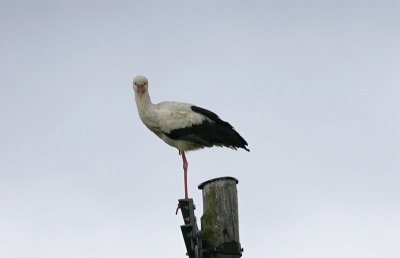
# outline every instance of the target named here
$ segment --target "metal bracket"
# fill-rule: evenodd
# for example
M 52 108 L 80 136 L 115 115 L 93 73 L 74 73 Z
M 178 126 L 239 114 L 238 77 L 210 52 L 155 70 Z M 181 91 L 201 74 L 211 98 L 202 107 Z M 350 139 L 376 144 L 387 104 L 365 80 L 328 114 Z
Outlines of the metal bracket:
M 202 258 L 200 232 L 197 225 L 196 218 L 194 214 L 195 206 L 192 199 L 178 199 L 185 225 L 181 225 L 181 229 L 187 251 L 187 255 L 191 258 Z

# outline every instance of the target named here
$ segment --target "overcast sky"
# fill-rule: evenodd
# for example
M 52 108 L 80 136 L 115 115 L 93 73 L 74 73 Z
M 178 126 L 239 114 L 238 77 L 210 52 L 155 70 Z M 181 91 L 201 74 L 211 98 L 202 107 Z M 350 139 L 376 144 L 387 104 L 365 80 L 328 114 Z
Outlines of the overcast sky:
M 240 235 L 245 257 L 302 258 L 395 258 L 400 257 L 400 25 L 400 1 L 140 1 L 34 1 L 2 0 L 0 6 L 0 258 L 80 258 L 185 257 L 185 248 L 179 227 L 183 222 L 181 216 L 174 216 L 177 199 L 184 197 L 182 163 L 177 151 L 164 143 L 144 127 L 138 116 L 132 90 L 132 78 L 139 74 L 147 75 L 152 102 L 170 100 L 188 102 L 212 110 L 231 123 L 249 143 L 250 153 L 219 148 L 189 152 L 189 193 L 197 205 L 196 215 L 200 218 L 202 209 L 201 193 L 196 186 L 214 177 L 231 176 L 238 178 Z

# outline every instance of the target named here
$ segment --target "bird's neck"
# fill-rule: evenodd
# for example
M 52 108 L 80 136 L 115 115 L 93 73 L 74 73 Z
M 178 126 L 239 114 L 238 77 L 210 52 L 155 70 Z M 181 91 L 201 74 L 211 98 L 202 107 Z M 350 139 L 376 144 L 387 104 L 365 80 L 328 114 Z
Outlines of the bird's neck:
M 144 92 L 140 98 L 138 94 L 135 94 L 135 98 L 137 106 L 139 113 L 140 115 L 140 113 L 148 111 L 152 109 L 153 105 L 150 98 L 149 93 L 147 90 L 146 92 Z

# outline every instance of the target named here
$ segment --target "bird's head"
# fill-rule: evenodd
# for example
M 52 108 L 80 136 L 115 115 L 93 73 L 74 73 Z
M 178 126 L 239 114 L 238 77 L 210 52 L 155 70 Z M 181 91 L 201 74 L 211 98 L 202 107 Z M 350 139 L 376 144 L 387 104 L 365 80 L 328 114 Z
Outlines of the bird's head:
M 133 88 L 136 94 L 138 94 L 138 95 L 140 99 L 144 93 L 148 91 L 148 81 L 146 77 L 139 75 L 140 76 L 136 76 L 133 81 Z

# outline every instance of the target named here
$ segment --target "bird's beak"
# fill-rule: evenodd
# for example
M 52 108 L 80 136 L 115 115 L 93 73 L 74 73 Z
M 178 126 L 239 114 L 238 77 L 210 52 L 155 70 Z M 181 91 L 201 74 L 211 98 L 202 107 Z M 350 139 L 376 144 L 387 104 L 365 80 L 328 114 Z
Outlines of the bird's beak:
M 138 85 L 137 87 L 140 100 L 142 96 L 144 91 L 144 86 L 143 85 Z

